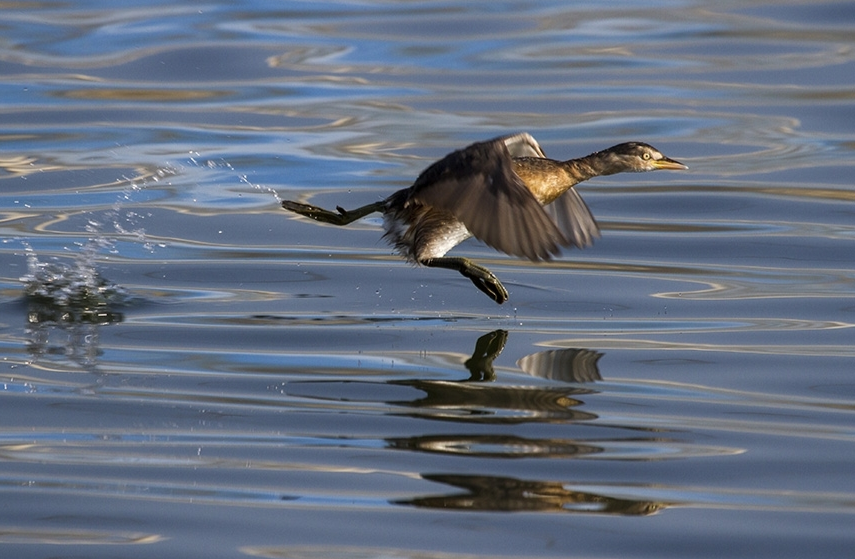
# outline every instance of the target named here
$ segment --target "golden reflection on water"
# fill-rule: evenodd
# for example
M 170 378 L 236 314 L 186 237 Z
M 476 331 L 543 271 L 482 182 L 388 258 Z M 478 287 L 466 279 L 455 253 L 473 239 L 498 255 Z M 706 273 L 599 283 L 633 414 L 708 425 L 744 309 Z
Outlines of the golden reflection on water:
M 28 175 L 37 172 L 53 171 L 65 169 L 65 167 L 51 163 L 40 163 L 40 158 L 33 156 L 18 155 L 0 157 L 0 169 L 12 176 L 18 177 Z M 10 142 L 31 139 L 36 136 L 24 136 L 20 135 L 16 137 L 3 136 L 2 139 Z
M 618 498 L 602 494 L 584 492 L 570 489 L 562 483 L 525 480 L 491 476 L 431 474 L 423 476 L 427 480 L 445 484 L 462 489 L 466 492 L 448 495 L 427 496 L 396 502 L 401 504 L 427 508 L 489 511 L 546 512 L 622 515 L 650 515 L 670 505 L 666 502 L 660 502 Z
M 184 88 L 178 89 L 156 89 L 148 88 L 144 89 L 134 88 L 121 89 L 117 88 L 102 88 L 95 89 L 75 89 L 55 92 L 54 95 L 71 99 L 107 101 L 163 102 L 184 102 L 209 100 L 228 97 L 234 95 L 233 91 L 224 90 L 220 91 L 208 89 L 196 90 Z

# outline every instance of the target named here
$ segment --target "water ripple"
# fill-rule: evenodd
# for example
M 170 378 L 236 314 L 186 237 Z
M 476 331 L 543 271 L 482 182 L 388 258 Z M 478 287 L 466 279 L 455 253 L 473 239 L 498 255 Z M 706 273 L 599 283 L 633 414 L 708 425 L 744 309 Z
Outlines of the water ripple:
M 129 555 L 142 543 L 159 556 L 480 558 L 490 556 L 671 556 L 846 557 L 852 553 L 851 493 L 853 306 L 852 71 L 855 61 L 852 7 L 844 1 L 731 4 L 500 2 L 489 3 L 333 2 L 112 5 L 94 2 L 5 4 L 0 55 L 0 320 L 0 491 L 7 498 L 0 539 L 14 555 Z M 553 158 L 577 157 L 628 140 L 647 141 L 690 166 L 689 173 L 625 174 L 591 180 L 578 187 L 604 231 L 595 246 L 534 266 L 469 241 L 454 251 L 489 267 L 508 285 L 512 300 L 500 308 L 456 274 L 406 265 L 383 243 L 377 217 L 340 230 L 288 216 L 278 204 L 284 198 L 355 208 L 409 185 L 430 162 L 473 141 L 521 130 L 531 131 Z

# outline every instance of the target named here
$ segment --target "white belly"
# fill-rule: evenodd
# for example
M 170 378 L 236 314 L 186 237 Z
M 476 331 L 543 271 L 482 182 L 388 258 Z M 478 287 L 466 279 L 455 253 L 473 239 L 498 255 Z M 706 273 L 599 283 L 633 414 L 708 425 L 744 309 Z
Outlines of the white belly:
M 401 255 L 408 260 L 416 263 L 425 259 L 442 257 L 450 250 L 473 235 L 460 221 L 446 220 L 440 223 L 429 220 L 406 223 L 386 213 L 384 219 L 385 236 Z

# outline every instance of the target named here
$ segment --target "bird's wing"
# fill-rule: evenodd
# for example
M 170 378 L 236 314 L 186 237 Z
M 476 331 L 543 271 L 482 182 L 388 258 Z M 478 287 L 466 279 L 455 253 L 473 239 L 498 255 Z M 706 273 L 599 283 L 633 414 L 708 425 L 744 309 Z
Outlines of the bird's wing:
M 594 238 L 600 237 L 598 224 L 584 201 L 575 189 L 571 188 L 550 204 L 543 208 L 557 226 L 564 237 L 563 246 L 573 245 L 579 248 L 583 248 L 591 245 Z M 529 133 L 520 133 L 501 138 L 512 157 L 529 157 L 546 158 L 545 154 L 535 139 Z
M 536 140 L 529 133 L 519 133 L 517 134 L 497 138 L 503 141 L 509 152 L 512 157 L 528 157 L 547 158 Z
M 565 246 L 573 245 L 580 249 L 592 245 L 594 238 L 600 238 L 599 227 L 589 208 L 575 188 L 570 188 L 551 203 L 544 207 L 545 211 L 557 226 L 565 239 Z
M 512 159 L 507 144 L 508 138 L 503 137 L 477 143 L 452 153 L 429 167 L 419 176 L 410 190 L 407 204 L 421 204 L 448 212 L 464 224 L 475 237 L 492 247 L 508 254 L 535 260 L 547 260 L 560 251 L 560 245 L 568 243 L 560 230 L 514 171 Z

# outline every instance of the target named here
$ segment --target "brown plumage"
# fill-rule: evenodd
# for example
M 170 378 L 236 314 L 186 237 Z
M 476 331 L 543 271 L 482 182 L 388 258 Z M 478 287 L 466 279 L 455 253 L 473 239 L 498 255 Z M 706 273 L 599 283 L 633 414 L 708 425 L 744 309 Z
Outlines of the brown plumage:
M 599 236 L 599 228 L 589 209 L 573 186 L 592 177 L 630 171 L 646 171 L 660 169 L 687 169 L 685 165 L 665 157 L 652 146 L 638 142 L 624 143 L 582 158 L 563 161 L 548 159 L 532 136 L 523 133 L 476 143 L 451 153 L 424 170 L 410 187 L 397 191 L 384 200 L 350 211 L 337 207 L 337 213 L 293 201 L 282 201 L 283 208 L 319 221 L 336 225 L 345 225 L 374 212 L 383 212 L 385 237 L 407 261 L 427 266 L 454 269 L 470 279 L 478 288 L 500 304 L 508 300 L 507 290 L 491 272 L 465 258 L 444 256 L 450 249 L 471 236 L 502 252 L 534 261 L 548 260 L 564 246 L 587 247 Z

